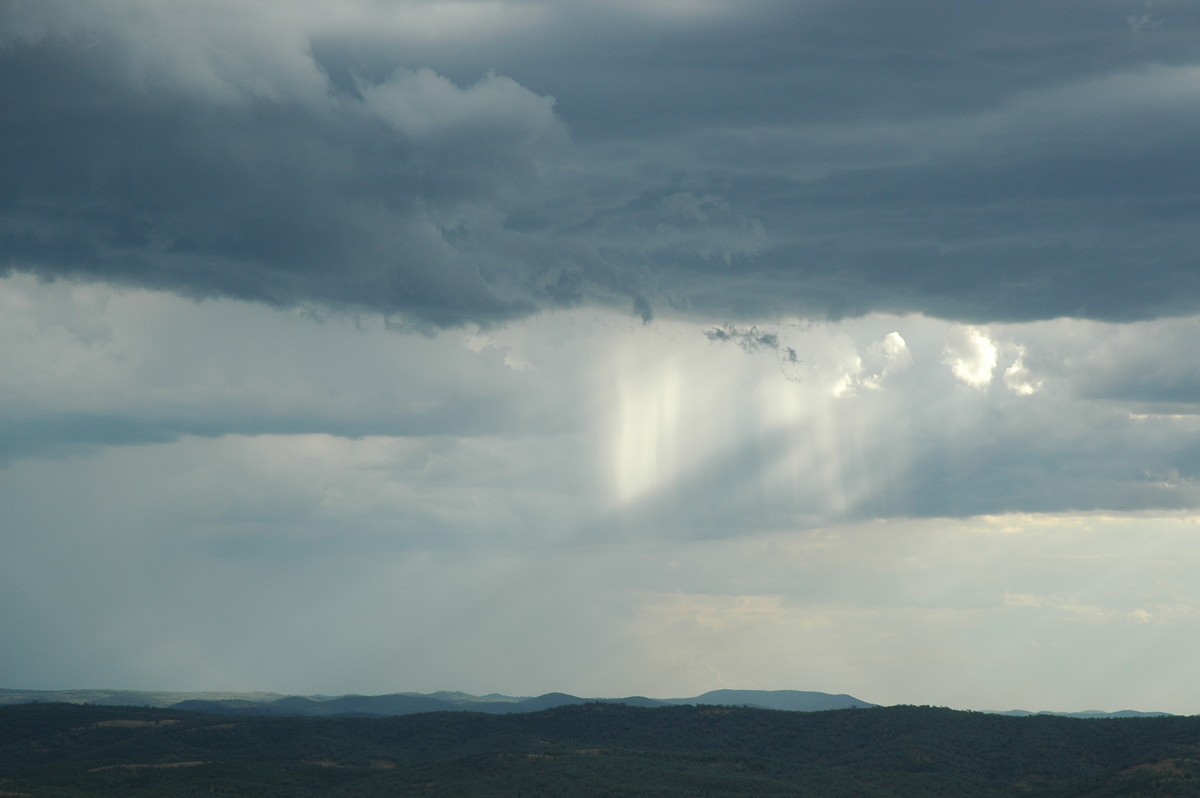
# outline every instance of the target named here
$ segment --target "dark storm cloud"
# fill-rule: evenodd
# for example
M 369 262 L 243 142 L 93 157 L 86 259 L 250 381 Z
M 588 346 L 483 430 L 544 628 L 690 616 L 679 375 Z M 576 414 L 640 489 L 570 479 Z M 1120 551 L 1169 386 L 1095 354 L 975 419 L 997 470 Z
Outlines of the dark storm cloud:
M 621 303 L 648 318 L 657 308 L 749 319 L 778 314 L 836 316 L 909 311 L 976 321 L 1077 316 L 1125 321 L 1200 310 L 1198 227 L 1200 10 L 1188 3 L 1080 2 L 962 4 L 929 2 L 683 2 L 662 6 L 537 2 L 508 4 L 492 28 L 469 32 L 471 20 L 496 9 L 468 5 L 438 28 L 417 24 L 439 4 L 345 5 L 380 24 L 335 24 L 306 6 L 254 5 L 239 26 L 187 3 L 11 4 L 3 13 L 9 36 L 0 50 L 0 89 L 6 108 L 0 169 L 0 243 L 6 268 L 157 286 L 193 295 L 224 295 L 280 305 L 311 303 L 367 309 L 426 327 L 493 322 L 580 302 Z
M 537 302 L 571 301 L 571 274 L 587 256 L 543 251 L 533 254 L 498 223 L 504 191 L 518 190 L 566 140 L 549 98 L 536 96 L 507 78 L 489 74 L 462 88 L 427 70 L 393 72 L 382 82 L 362 86 L 359 97 L 308 95 L 291 87 L 236 84 L 202 85 L 208 76 L 187 74 L 188 62 L 159 75 L 157 62 L 140 64 L 125 50 L 135 45 L 109 30 L 10 43 L 1 53 L 2 95 L 11 99 L 6 133 L 0 235 L 6 265 L 51 277 L 76 275 L 169 289 L 196 296 L 223 295 L 281 305 L 311 302 L 368 309 L 435 326 L 497 320 L 530 313 Z
M 548 15 L 539 28 L 510 35 L 500 32 L 466 48 L 448 48 L 440 41 L 411 36 L 400 49 L 390 34 L 324 35 L 314 37 L 314 56 L 335 75 L 366 67 L 380 77 L 392 68 L 427 65 L 463 81 L 494 67 L 538 92 L 554 95 L 576 134 L 585 141 L 637 134 L 672 134 L 699 127 L 903 119 L 985 110 L 1026 91 L 1155 63 L 1188 64 L 1200 54 L 1195 34 L 1200 14 L 1185 3 L 1148 3 L 1137 0 L 1075 0 L 1033 4 L 1008 0 L 983 4 L 959 4 L 936 0 L 899 4 L 881 0 L 812 1 L 777 0 L 735 3 L 677 3 L 677 14 L 652 4 L 530 3 Z

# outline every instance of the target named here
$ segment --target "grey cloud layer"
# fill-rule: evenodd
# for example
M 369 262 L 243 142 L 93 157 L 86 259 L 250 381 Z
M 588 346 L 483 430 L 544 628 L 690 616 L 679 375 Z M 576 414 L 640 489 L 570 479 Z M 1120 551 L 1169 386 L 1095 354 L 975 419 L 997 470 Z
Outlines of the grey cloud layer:
M 4 95 L 15 99 L 5 165 L 3 242 L 7 264 L 49 276 L 76 275 L 161 287 L 197 295 L 225 295 L 283 305 L 305 302 L 370 309 L 440 326 L 526 314 L 555 291 L 554 252 L 529 260 L 498 222 L 503 192 L 517 190 L 566 139 L 550 101 L 501 76 L 487 75 L 463 89 L 427 70 L 399 70 L 352 96 L 332 94 L 312 60 L 229 66 L 221 46 L 252 48 L 257 42 L 228 42 L 202 28 L 199 41 L 172 42 L 168 30 L 121 31 L 118 19 L 108 27 L 9 43 L 4 53 Z M 166 54 L 177 44 L 185 57 Z
M 1184 712 L 1192 674 L 1179 643 L 1196 639 L 1194 513 L 1162 511 L 1200 505 L 1200 415 L 1195 414 L 1197 318 L 1114 324 L 1073 320 L 975 327 L 915 316 L 874 315 L 832 323 L 701 322 L 664 316 L 647 326 L 623 311 L 575 309 L 480 331 L 395 336 L 374 314 L 311 316 L 228 299 L 193 302 L 168 293 L 18 276 L 0 280 L 0 633 L 0 672 L 19 686 L 54 688 L 97 683 L 189 689 L 272 689 L 306 693 L 462 689 L 530 693 L 556 688 L 587 695 L 692 692 L 720 683 L 847 690 L 881 701 L 933 701 L 962 706 L 1151 707 Z M 1139 511 L 1133 520 L 1075 514 L 1082 509 Z M 1020 513 L 1058 509 L 1072 516 L 1024 517 Z M 1079 662 L 1097 663 L 1089 679 L 1076 679 Z M 1116 639 L 1131 656 L 1109 657 Z
M 385 454 L 350 468 L 332 460 L 324 479 L 343 491 L 368 482 L 384 496 L 367 501 L 372 519 L 407 542 L 408 517 L 430 503 L 480 513 L 461 523 L 422 521 L 417 528 L 438 530 L 446 546 L 477 537 L 539 536 L 711 536 L 875 517 L 964 516 L 1012 511 L 1129 510 L 1194 507 L 1199 502 L 1200 450 L 1196 443 L 1200 378 L 1193 352 L 1199 324 L 1194 318 L 1119 325 L 1067 320 L 976 329 L 926 318 L 877 316 L 834 324 L 714 326 L 663 319 L 648 328 L 621 313 L 580 311 L 544 315 L 482 335 L 393 336 L 378 319 L 331 318 L 322 324 L 302 313 L 281 313 L 251 304 L 223 301 L 194 303 L 163 293 L 37 282 L 28 277 L 0 281 L 0 467 L 85 452 L 103 460 L 137 457 L 105 452 L 124 447 L 205 452 L 214 459 L 243 445 L 198 443 L 191 438 L 265 437 L 264 449 L 305 446 L 306 437 L 327 436 Z M 289 540 L 291 494 L 272 533 Z M 526 492 L 541 522 L 509 523 L 524 512 Z M 287 480 L 264 466 L 263 481 Z
M 130 1 L 92 4 L 9 3 L 1 13 L 0 88 L 6 107 L 0 175 L 0 267 L 161 287 L 197 296 L 223 295 L 280 305 L 315 304 L 371 310 L 420 327 L 497 322 L 553 307 L 591 302 L 751 319 L 777 314 L 854 315 L 880 310 L 976 320 L 1051 318 L 1064 315 L 1127 320 L 1200 310 L 1196 185 L 1200 176 L 1200 12 L 1187 3 L 678 3 L 656 10 L 625 4 L 537 2 L 448 7 L 415 3 L 221 6 Z

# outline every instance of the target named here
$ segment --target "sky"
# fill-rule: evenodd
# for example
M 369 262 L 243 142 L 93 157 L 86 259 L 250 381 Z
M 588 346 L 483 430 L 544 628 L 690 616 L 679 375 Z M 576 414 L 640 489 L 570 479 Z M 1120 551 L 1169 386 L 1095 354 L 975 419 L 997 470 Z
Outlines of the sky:
M 651 0 L 0 0 L 0 686 L 29 689 L 264 690 L 302 694 L 432 692 L 682 697 L 722 688 L 847 692 L 865 701 L 995 709 L 1200 712 L 1200 356 L 1200 4 L 1168 0 Z

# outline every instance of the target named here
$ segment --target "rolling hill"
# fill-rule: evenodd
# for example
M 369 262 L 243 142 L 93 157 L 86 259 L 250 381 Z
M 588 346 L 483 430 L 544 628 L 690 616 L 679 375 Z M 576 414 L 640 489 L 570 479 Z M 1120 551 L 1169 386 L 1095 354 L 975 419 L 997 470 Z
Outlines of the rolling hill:
M 306 796 L 311 795 L 530 796 L 863 796 L 867 798 L 923 798 L 927 796 L 1192 796 L 1200 794 L 1200 717 L 1081 719 L 1043 715 L 1020 717 L 909 706 L 800 712 L 708 705 L 645 707 L 591 702 L 518 713 L 439 712 L 372 718 L 225 716 L 166 709 L 58 704 L 23 704 L 0 707 L 0 793 L 9 796 L 196 796 L 203 795 Z

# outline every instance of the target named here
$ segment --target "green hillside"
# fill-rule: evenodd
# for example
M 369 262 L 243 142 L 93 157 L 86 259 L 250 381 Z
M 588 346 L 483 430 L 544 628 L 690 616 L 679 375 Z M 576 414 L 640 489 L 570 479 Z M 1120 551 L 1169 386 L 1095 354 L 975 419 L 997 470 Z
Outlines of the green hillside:
M 804 713 L 712 706 L 646 708 L 609 704 L 583 704 L 524 714 L 499 715 L 441 712 L 386 718 L 227 717 L 174 710 L 57 704 L 0 706 L 0 795 L 56 796 L 327 795 L 360 796 L 1010 796 L 1200 795 L 1200 717 L 1172 717 L 1087 720 L 1047 716 L 1015 717 L 924 707 L 898 707 Z

